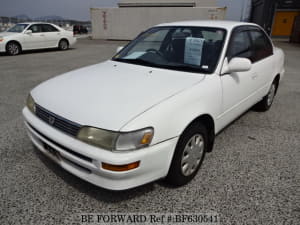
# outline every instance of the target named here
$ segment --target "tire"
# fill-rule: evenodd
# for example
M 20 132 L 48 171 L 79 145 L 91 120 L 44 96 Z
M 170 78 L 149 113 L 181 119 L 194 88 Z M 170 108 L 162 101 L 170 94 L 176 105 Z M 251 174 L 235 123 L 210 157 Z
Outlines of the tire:
M 67 40 L 63 39 L 61 40 L 60 41 L 58 47 L 60 50 L 65 50 L 69 49 L 69 44 Z
M 259 102 L 254 106 L 254 109 L 258 111 L 264 112 L 268 110 L 269 110 L 272 105 L 275 96 L 276 94 L 278 84 L 274 81 L 271 86 L 269 90 L 267 95 Z
M 180 137 L 176 147 L 168 174 L 165 180 L 168 183 L 175 186 L 181 186 L 186 184 L 192 180 L 197 173 L 204 159 L 206 152 L 208 148 L 208 132 L 206 127 L 202 123 L 196 122 L 190 125 L 183 133 Z
M 9 42 L 6 46 L 6 50 L 7 54 L 13 56 L 17 55 L 21 53 L 21 46 L 16 42 Z

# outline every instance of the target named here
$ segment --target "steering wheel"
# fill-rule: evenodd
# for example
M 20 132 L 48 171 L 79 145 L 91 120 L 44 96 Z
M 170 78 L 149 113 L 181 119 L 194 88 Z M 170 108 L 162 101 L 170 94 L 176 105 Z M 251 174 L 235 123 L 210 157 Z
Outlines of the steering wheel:
M 163 59 L 164 57 L 164 56 L 162 52 L 153 48 L 149 48 L 151 49 L 147 49 L 146 52 L 152 52 L 162 57 Z

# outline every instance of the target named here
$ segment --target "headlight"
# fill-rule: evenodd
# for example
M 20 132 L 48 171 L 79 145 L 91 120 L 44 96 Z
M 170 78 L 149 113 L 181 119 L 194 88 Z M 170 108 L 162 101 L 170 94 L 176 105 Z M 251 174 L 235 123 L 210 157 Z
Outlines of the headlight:
M 89 144 L 100 147 L 105 149 L 112 150 L 114 146 L 115 141 L 118 135 L 118 133 L 114 132 L 112 132 L 96 128 L 90 127 L 82 127 L 79 132 L 77 136 L 78 139 Z
M 128 150 L 137 149 L 148 146 L 151 142 L 154 134 L 154 132 L 153 128 L 145 128 L 145 129 L 129 132 L 120 133 L 116 141 L 115 149 L 118 150 Z
M 89 144 L 109 150 L 114 150 L 121 151 L 132 150 L 142 148 L 147 146 L 151 143 L 154 133 L 153 128 L 147 128 L 131 132 L 117 132 L 109 131 L 91 127 L 82 127 L 79 132 L 77 136 L 78 139 Z
M 34 100 L 30 94 L 29 94 L 27 98 L 26 105 L 31 112 L 34 113 L 35 113 L 35 104 Z

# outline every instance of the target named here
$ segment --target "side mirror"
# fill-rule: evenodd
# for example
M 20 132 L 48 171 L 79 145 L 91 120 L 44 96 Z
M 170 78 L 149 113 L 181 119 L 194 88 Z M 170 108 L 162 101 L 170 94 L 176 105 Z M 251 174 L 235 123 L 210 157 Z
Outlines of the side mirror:
M 125 46 L 121 46 L 117 47 L 116 53 L 120 52 L 124 47 Z
M 252 65 L 251 66 L 251 61 L 249 59 L 245 58 L 238 57 L 234 57 L 228 62 L 227 63 L 227 58 L 223 65 L 222 74 L 230 73 L 235 72 L 241 72 L 248 71 L 250 70 Z
M 25 34 L 31 35 L 32 34 L 32 30 L 27 30 L 26 29 Z

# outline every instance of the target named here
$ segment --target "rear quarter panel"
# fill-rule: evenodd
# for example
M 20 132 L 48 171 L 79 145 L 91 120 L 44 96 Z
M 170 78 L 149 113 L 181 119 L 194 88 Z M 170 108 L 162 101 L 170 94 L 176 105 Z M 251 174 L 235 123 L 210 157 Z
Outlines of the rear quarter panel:
M 279 74 L 280 74 L 280 80 L 284 77 L 285 71 L 284 67 L 285 55 L 282 49 L 277 47 L 274 47 L 274 55 L 275 71 L 276 75 Z
M 64 31 L 62 34 L 62 38 L 66 38 L 69 42 L 70 47 L 71 46 L 75 44 L 77 40 L 76 37 L 73 36 L 73 32 L 69 31 Z

